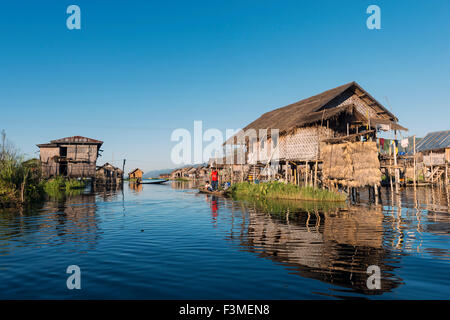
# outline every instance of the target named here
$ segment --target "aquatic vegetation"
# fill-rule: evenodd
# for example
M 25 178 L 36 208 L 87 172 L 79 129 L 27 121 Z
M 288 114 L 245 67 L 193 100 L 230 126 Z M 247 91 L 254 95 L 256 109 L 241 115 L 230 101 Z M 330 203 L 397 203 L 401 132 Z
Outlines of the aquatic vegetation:
M 276 199 L 256 197 L 245 196 L 241 195 L 233 196 L 233 200 L 240 201 L 253 205 L 261 211 L 266 212 L 272 214 L 284 214 L 288 212 L 293 214 L 300 211 L 305 212 L 316 212 L 314 211 L 323 212 L 329 212 L 338 209 L 346 208 L 346 203 L 342 201 L 326 201 L 322 202 L 318 201 L 308 201 L 284 199 Z
M 68 192 L 75 189 L 81 189 L 85 187 L 85 182 L 81 180 L 73 179 L 68 179 L 61 176 L 57 176 L 57 177 L 47 180 L 44 185 L 44 189 L 47 194 L 54 194 L 59 192 L 64 191 Z
M 0 152 L 0 207 L 13 207 L 21 204 L 28 203 L 42 199 L 43 195 L 43 189 L 40 177 L 40 167 L 38 159 L 32 159 L 25 161 L 23 156 L 18 153 L 12 146 L 6 143 L 6 136 L 4 132 L 2 132 L 3 139 Z
M 243 182 L 232 185 L 232 192 L 234 196 L 245 196 L 261 198 L 274 199 L 306 200 L 319 201 L 344 201 L 348 198 L 346 194 L 328 190 L 311 187 L 301 187 L 296 185 L 277 182 L 271 182 L 255 184 L 247 182 Z

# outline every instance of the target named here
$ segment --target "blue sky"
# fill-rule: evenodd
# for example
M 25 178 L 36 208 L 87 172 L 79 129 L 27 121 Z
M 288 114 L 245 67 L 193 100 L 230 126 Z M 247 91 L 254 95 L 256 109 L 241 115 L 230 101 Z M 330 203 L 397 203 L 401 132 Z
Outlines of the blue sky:
M 127 170 L 137 166 L 145 170 L 174 167 L 170 160 L 170 150 L 176 144 L 170 141 L 171 132 L 177 128 L 193 129 L 193 120 L 202 120 L 204 128 L 240 128 L 266 112 L 354 80 L 390 109 L 412 133 L 422 137 L 426 132 L 449 129 L 450 109 L 447 95 L 450 91 L 450 1 L 298 1 L 213 1 L 25 1 L 17 0 L 0 3 L 0 129 L 5 129 L 9 138 L 25 153 L 37 156 L 35 144 L 66 136 L 81 135 L 104 141 L 102 161 L 120 164 L 123 158 L 127 158 Z M 67 30 L 66 25 L 66 7 L 76 3 L 81 9 L 82 30 Z M 376 3 L 381 9 L 381 30 L 369 30 L 366 26 L 366 7 Z

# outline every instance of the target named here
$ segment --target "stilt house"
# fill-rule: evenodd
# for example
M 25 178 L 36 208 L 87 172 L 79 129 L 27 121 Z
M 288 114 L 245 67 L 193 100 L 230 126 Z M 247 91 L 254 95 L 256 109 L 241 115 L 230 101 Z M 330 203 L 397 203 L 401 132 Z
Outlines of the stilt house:
M 103 143 L 102 141 L 97 140 L 80 136 L 73 136 L 50 141 L 50 143 L 40 144 L 36 145 L 40 148 L 40 158 L 43 176 L 48 178 L 49 177 L 61 175 L 61 176 L 77 178 L 94 178 L 96 171 L 96 162 L 100 152 L 100 148 Z

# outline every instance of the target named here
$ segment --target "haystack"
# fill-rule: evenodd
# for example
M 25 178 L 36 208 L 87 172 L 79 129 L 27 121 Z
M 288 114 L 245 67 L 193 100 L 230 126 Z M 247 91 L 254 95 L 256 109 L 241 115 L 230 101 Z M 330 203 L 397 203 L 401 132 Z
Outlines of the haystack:
M 378 185 L 381 180 L 380 164 L 378 158 L 378 154 L 377 147 L 375 142 L 347 142 L 339 144 L 323 144 L 321 148 L 321 156 L 323 160 L 323 181 L 326 183 L 337 183 L 345 186 L 358 187 Z

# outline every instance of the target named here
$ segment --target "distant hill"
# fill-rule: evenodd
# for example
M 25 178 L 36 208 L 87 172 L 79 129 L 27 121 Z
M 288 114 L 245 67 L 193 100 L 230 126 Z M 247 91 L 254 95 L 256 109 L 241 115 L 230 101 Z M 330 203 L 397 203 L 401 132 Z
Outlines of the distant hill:
M 163 169 L 159 170 L 154 170 L 146 172 L 143 176 L 143 178 L 155 178 L 159 177 L 160 174 L 167 173 L 171 173 L 171 172 L 176 169 Z
M 202 164 L 198 165 L 188 165 L 176 168 L 167 169 L 155 170 L 150 171 L 146 172 L 143 176 L 143 178 L 155 178 L 159 177 L 160 174 L 166 173 L 170 173 L 175 170 L 178 169 L 188 167 L 193 167 L 206 166 L 206 164 Z

